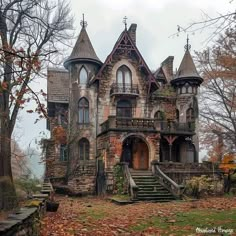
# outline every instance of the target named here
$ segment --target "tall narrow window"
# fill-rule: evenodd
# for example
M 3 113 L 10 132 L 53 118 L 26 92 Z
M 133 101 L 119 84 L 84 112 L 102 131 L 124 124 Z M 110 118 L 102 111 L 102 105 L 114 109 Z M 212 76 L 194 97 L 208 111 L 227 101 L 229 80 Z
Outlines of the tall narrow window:
M 89 123 L 89 103 L 87 99 L 83 97 L 83 98 L 80 99 L 78 104 L 79 116 L 79 123 L 81 124 L 85 124 Z
M 82 160 L 89 160 L 89 141 L 85 138 L 83 138 L 79 140 L 79 159 Z
M 66 145 L 60 145 L 60 161 L 67 161 L 68 160 L 67 147 Z
M 179 111 L 180 110 L 176 109 L 176 119 L 179 123 Z
M 121 100 L 117 102 L 117 116 L 120 117 L 132 117 L 132 105 L 130 101 L 126 100 Z
M 186 121 L 189 122 L 194 121 L 194 112 L 193 108 L 189 108 L 186 112 Z
M 132 83 L 132 79 L 131 72 L 127 66 L 124 65 L 120 67 L 119 68 L 117 72 L 117 82 L 118 86 L 120 86 L 124 88 L 131 87 Z
M 88 75 L 86 69 L 83 67 L 82 67 L 79 73 L 79 84 L 87 84 Z

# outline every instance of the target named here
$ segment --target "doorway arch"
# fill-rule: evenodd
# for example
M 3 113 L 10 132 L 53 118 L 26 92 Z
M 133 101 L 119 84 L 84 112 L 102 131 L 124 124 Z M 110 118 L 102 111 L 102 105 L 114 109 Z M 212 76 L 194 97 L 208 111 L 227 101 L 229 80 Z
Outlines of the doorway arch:
M 138 170 L 147 170 L 149 167 L 149 149 L 147 144 L 143 139 L 143 138 L 136 136 L 129 136 L 124 139 L 122 146 L 121 162 L 125 162 L 129 163 L 129 167 Z

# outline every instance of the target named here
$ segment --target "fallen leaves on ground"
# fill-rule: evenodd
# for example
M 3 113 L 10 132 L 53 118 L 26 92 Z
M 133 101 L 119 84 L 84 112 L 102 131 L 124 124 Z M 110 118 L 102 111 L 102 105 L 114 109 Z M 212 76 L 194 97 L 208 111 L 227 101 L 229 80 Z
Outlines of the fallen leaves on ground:
M 91 236 L 110 236 L 125 235 L 141 236 L 150 235 L 178 235 L 179 226 L 175 224 L 176 222 L 176 215 L 192 211 L 198 209 L 204 209 L 202 210 L 213 209 L 219 211 L 226 211 L 230 209 L 236 209 L 236 197 L 226 198 L 227 197 L 203 199 L 191 202 L 182 202 L 178 201 L 166 203 L 157 203 L 141 202 L 129 205 L 122 206 L 116 205 L 105 199 L 94 197 L 73 198 L 67 197 L 57 196 L 57 200 L 61 203 L 57 212 L 47 212 L 41 224 L 41 236 L 84 236 L 82 235 Z M 155 217 L 168 224 L 168 229 L 153 227 L 152 221 Z M 189 231 L 190 235 L 193 228 L 188 225 L 182 225 L 181 230 Z M 150 225 L 145 225 L 144 229 L 142 229 L 142 224 L 146 222 Z M 141 230 L 136 230 L 138 226 Z

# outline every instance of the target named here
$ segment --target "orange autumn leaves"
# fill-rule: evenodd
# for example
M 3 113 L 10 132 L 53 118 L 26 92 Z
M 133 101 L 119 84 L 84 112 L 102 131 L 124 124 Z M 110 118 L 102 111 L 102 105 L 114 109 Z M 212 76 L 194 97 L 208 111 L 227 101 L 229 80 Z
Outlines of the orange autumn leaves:
M 66 144 L 67 142 L 67 136 L 65 128 L 64 128 L 61 126 L 57 126 L 55 127 L 54 127 L 52 132 L 55 142 L 59 144 Z

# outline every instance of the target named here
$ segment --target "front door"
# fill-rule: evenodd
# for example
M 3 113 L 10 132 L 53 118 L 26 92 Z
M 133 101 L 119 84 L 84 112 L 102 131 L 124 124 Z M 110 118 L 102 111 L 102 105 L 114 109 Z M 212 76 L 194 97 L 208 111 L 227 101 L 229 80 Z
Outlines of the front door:
M 137 143 L 136 143 L 133 148 L 133 168 L 136 169 L 144 170 L 148 169 L 148 149 L 147 144 L 142 141 Z

